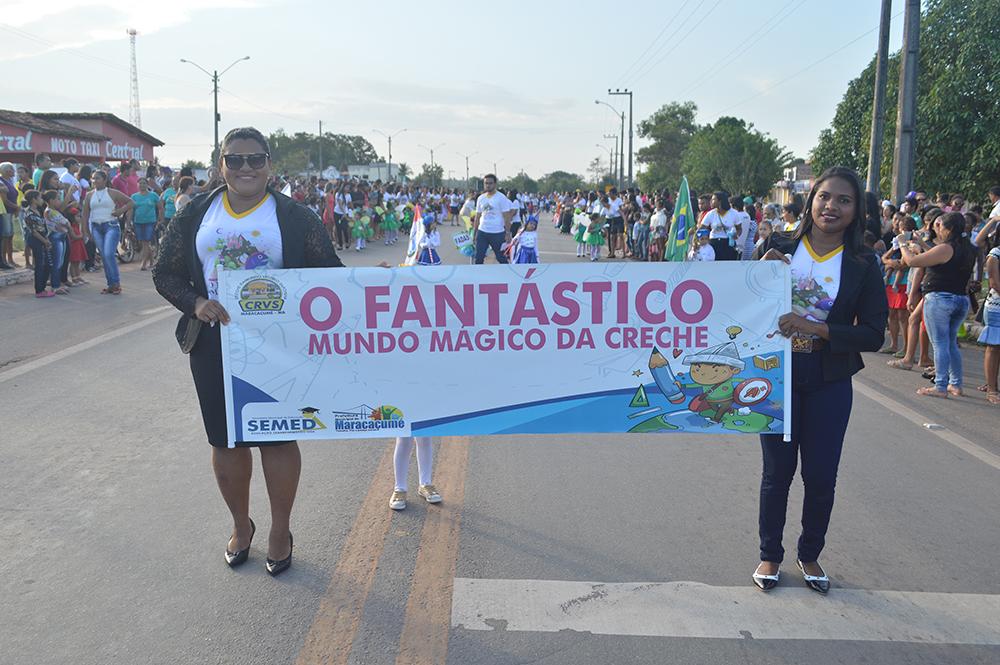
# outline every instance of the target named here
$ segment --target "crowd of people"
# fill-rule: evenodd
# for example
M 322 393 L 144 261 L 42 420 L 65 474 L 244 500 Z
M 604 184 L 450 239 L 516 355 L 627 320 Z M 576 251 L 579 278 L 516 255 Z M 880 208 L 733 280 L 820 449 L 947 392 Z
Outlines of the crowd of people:
M 412 263 L 430 265 L 440 264 L 441 227 L 452 226 L 471 233 L 471 262 L 482 263 L 491 250 L 499 263 L 539 261 L 538 214 L 552 211 L 554 226 L 575 239 L 577 256 L 595 261 L 605 258 L 668 261 L 668 238 L 677 192 L 644 192 L 635 188 L 538 194 L 500 188 L 492 173 L 483 178 L 481 191 L 345 178 L 289 177 L 272 174 L 268 185 L 311 209 L 321 220 L 337 250 L 363 251 L 371 241 L 391 246 L 409 238 L 418 209 L 422 226 Z M 970 203 L 962 194 L 915 191 L 896 203 L 867 194 L 864 242 L 879 259 L 890 309 L 886 343 L 881 351 L 894 357 L 888 362 L 893 369 L 918 370 L 935 384 L 919 390 L 923 396 L 958 396 L 964 393 L 961 357 L 955 342 L 969 312 L 984 326 L 978 341 L 986 345 L 984 383 L 978 387 L 992 404 L 1000 404 L 996 373 L 1000 355 L 1000 290 L 996 275 L 1000 252 L 1000 188 L 993 187 L 982 204 Z M 68 158 L 57 172 L 47 154 L 36 157 L 34 171 L 7 162 L 0 165 L 0 269 L 16 268 L 13 239 L 19 229 L 24 238 L 23 263 L 34 270 L 36 298 L 51 297 L 88 284 L 87 274 L 103 269 L 106 294 L 121 294 L 117 255 L 124 234 L 132 239 L 143 271 L 152 267 L 159 238 L 172 218 L 200 193 L 212 190 L 223 182 L 216 167 L 198 181 L 191 170 L 130 163 L 85 165 Z M 687 261 L 756 260 L 772 234 L 794 235 L 802 220 L 804 204 L 800 196 L 780 206 L 751 195 L 690 192 L 697 207 L 685 244 Z

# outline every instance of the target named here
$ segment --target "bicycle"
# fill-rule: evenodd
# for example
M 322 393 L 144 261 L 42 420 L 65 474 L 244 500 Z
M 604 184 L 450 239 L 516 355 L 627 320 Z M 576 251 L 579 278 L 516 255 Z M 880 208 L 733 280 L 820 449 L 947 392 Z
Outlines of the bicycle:
M 139 244 L 136 237 L 134 227 L 132 222 L 129 220 L 123 222 L 121 236 L 116 252 L 119 263 L 130 263 L 135 260 L 138 253 Z

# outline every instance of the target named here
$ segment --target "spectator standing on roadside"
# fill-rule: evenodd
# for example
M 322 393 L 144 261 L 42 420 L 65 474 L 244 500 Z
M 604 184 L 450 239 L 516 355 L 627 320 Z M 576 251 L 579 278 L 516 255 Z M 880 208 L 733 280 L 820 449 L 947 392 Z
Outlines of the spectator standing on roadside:
M 497 177 L 491 173 L 484 176 L 483 180 L 485 192 L 478 197 L 473 219 L 473 226 L 476 230 L 475 235 L 475 251 L 473 264 L 483 264 L 487 250 L 491 248 L 499 264 L 505 264 L 509 262 L 504 252 L 504 245 L 510 241 L 510 225 L 514 212 L 511 203 L 507 197 L 496 189 Z

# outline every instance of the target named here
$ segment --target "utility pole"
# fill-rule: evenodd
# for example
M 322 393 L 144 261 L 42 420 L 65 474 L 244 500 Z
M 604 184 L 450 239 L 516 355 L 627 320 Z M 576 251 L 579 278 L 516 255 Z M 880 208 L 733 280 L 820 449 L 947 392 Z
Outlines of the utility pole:
M 435 150 L 445 145 L 445 143 L 441 143 L 436 146 L 432 147 L 425 146 L 421 144 L 418 144 L 418 147 L 424 148 L 424 149 L 429 151 L 431 160 L 431 166 L 433 173 L 435 165 L 434 152 Z M 436 186 L 433 179 L 432 180 L 432 187 Z
M 322 155 L 322 139 L 323 135 L 322 126 L 322 122 L 320 119 L 319 124 L 319 133 L 318 152 L 319 172 L 319 176 L 321 180 L 324 171 Z
M 870 143 L 870 150 L 867 174 L 867 190 L 877 195 L 880 200 L 880 176 L 884 127 L 884 113 L 888 55 L 888 45 L 890 28 L 892 0 L 882 0 L 882 4 L 877 59 Z
M 629 99 L 629 132 L 628 136 L 629 142 L 628 148 L 629 152 L 628 165 L 628 187 L 634 186 L 633 173 L 633 92 L 627 89 L 621 90 L 617 88 L 613 92 L 609 87 L 608 92 L 609 95 L 628 95 Z
M 391 162 L 392 158 L 392 138 L 408 130 L 404 128 L 392 134 L 388 134 L 377 129 L 373 129 L 374 132 L 383 136 L 388 139 L 388 174 L 387 181 L 392 181 L 392 166 Z
M 613 134 L 611 135 L 603 135 L 603 138 L 608 139 L 614 139 L 615 150 L 610 151 L 610 172 L 611 180 L 614 181 L 616 177 L 617 167 L 618 148 L 619 136 Z
M 920 15 L 920 0 L 905 0 L 902 58 L 900 72 L 899 96 L 893 166 L 892 189 L 892 200 L 897 203 L 912 189 L 914 176 L 916 120 Z
M 464 154 L 460 152 L 456 152 L 457 155 L 464 158 L 465 162 L 466 177 L 465 182 L 465 186 L 468 187 L 470 177 L 469 166 L 469 160 L 471 156 L 478 154 L 478 151 L 473 153 L 468 154 Z
M 218 111 L 218 93 L 219 89 L 218 84 L 219 78 L 241 61 L 250 60 L 250 56 L 245 56 L 236 60 L 221 72 L 215 70 L 209 72 L 195 62 L 181 58 L 180 62 L 193 65 L 211 78 L 213 83 L 214 119 L 214 136 L 213 163 L 217 163 L 220 157 L 219 150 L 219 124 L 221 117 Z

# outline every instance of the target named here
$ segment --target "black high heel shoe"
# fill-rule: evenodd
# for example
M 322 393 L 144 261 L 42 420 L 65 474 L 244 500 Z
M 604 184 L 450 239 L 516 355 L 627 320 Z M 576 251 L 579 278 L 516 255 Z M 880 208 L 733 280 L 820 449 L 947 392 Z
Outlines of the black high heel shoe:
M 250 541 L 245 549 L 240 550 L 236 552 L 232 552 L 227 548 L 225 552 L 226 563 L 231 567 L 236 567 L 246 562 L 248 559 L 249 552 L 256 529 L 255 525 L 252 519 L 250 519 L 252 530 Z
M 269 575 L 276 576 L 290 568 L 292 561 L 293 540 L 291 532 L 289 532 L 289 555 L 284 559 L 276 561 L 269 558 L 266 559 L 266 570 Z
M 808 587 L 817 592 L 824 595 L 828 593 L 830 586 L 830 582 L 828 577 L 822 568 L 823 574 L 819 576 L 810 575 L 805 572 L 804 567 L 801 561 L 797 559 L 796 563 L 802 573 L 805 582 Z

